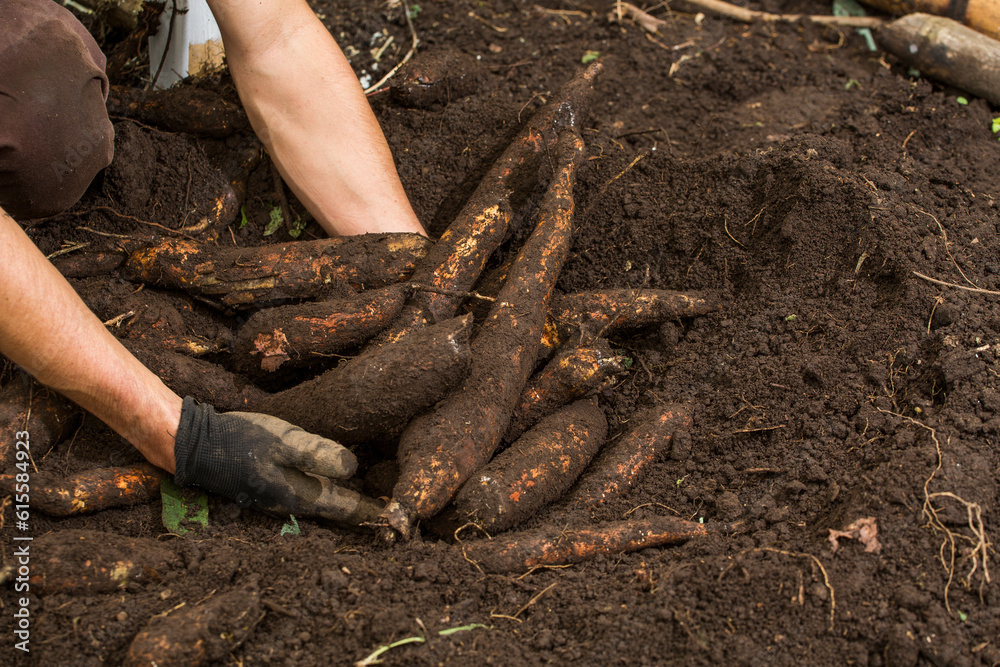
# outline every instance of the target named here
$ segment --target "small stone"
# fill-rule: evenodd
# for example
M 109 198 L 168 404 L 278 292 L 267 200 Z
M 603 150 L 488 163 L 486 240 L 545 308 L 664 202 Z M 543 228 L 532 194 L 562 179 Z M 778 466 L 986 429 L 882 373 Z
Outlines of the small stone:
M 690 457 L 692 449 L 692 439 L 690 435 L 687 431 L 679 430 L 674 433 L 672 438 L 670 459 L 677 461 L 684 461 Z
M 909 627 L 902 624 L 897 624 L 888 633 L 884 652 L 887 667 L 913 667 L 917 664 L 919 656 L 919 646 Z
M 340 590 L 348 585 L 348 580 L 346 575 L 338 569 L 332 568 L 327 568 L 322 571 L 320 577 L 321 584 L 325 590 L 331 591 Z
M 127 620 L 128 616 L 127 612 L 123 611 L 121 611 L 115 617 L 118 622 L 123 622 Z
M 440 568 L 434 563 L 425 561 L 418 564 L 414 567 L 413 578 L 416 581 L 435 581 L 440 573 Z
M 733 520 L 739 517 L 742 513 L 742 506 L 736 494 L 730 491 L 726 491 L 718 495 L 716 502 L 716 508 L 721 518 L 728 520 Z

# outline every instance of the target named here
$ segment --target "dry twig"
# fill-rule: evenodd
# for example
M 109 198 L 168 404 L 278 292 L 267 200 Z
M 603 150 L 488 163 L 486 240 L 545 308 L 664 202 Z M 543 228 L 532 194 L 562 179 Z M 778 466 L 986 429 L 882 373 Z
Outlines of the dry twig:
M 410 48 L 401 61 L 394 67 L 381 79 L 373 85 L 363 90 L 365 95 L 371 95 L 377 91 L 393 76 L 397 73 L 399 69 L 409 61 L 415 53 L 419 43 L 419 39 L 414 27 L 408 4 L 403 0 L 402 2 L 404 15 L 411 34 L 411 44 Z

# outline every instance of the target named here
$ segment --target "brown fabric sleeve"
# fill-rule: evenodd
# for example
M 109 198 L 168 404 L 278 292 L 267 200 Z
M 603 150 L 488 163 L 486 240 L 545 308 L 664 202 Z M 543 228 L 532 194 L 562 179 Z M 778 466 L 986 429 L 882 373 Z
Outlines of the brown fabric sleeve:
M 104 71 L 105 59 L 93 38 L 69 11 L 50 0 L 3 0 L 0 4 L 0 206 L 16 218 L 39 218 L 55 214 L 72 206 L 82 195 L 97 173 L 109 164 L 113 155 L 113 131 L 105 106 L 108 84 Z

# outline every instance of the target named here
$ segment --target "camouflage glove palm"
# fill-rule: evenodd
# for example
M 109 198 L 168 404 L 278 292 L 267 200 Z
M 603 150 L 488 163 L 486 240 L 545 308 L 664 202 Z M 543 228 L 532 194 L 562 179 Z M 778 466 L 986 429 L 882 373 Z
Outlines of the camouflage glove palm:
M 216 413 L 212 405 L 198 404 L 192 397 L 185 397 L 174 448 L 176 463 L 175 481 L 181 486 L 195 486 L 235 501 L 240 505 L 273 514 L 294 514 L 298 516 L 316 516 L 354 525 L 374 519 L 382 509 L 376 501 L 333 484 L 330 479 L 344 479 L 354 475 L 357 465 L 354 455 L 338 443 L 307 432 L 278 418 L 263 414 L 244 412 Z

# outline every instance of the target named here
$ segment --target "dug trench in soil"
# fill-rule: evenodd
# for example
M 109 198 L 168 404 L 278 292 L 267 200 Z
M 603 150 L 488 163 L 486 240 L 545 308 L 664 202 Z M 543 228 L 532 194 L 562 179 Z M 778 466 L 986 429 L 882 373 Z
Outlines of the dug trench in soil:
M 57 542 L 35 545 L 39 566 L 80 528 L 134 540 L 118 549 L 149 561 L 157 577 L 132 580 L 108 594 L 31 593 L 32 654 L 15 656 L 16 664 L 114 664 L 125 660 L 133 640 L 173 607 L 208 609 L 206 596 L 259 590 L 261 618 L 232 656 L 246 664 L 350 664 L 399 639 L 428 635 L 432 641 L 402 645 L 381 655 L 386 664 L 642 664 L 993 665 L 1000 662 L 1000 610 L 992 549 L 976 549 L 997 536 L 1000 319 L 994 295 L 932 283 L 914 274 L 982 290 L 1000 291 L 998 149 L 990 124 L 997 111 L 969 94 L 912 77 L 893 58 L 870 52 L 857 32 L 799 24 L 742 24 L 653 9 L 667 23 L 649 37 L 635 24 L 609 22 L 604 4 L 504 2 L 475 6 L 447 1 L 422 4 L 412 23 L 426 53 L 446 45 L 478 60 L 485 73 L 475 89 L 431 107 L 409 107 L 380 92 L 371 98 L 418 216 L 431 227 L 454 218 L 471 191 L 535 108 L 575 72 L 587 51 L 599 51 L 604 65 L 582 134 L 588 151 L 575 188 L 577 233 L 556 290 L 561 293 L 616 289 L 726 290 L 719 312 L 610 336 L 615 351 L 631 361 L 626 377 L 600 397 L 612 444 L 629 431 L 638 410 L 677 403 L 692 407 L 692 419 L 627 495 L 599 506 L 536 514 L 522 528 L 532 532 L 669 516 L 741 525 L 736 535 L 711 534 L 674 547 L 603 556 L 569 567 L 484 575 L 452 545 L 430 538 L 386 547 L 365 536 L 302 520 L 298 536 L 279 535 L 284 523 L 212 498 L 209 529 L 195 540 L 164 537 L 157 502 L 61 520 L 32 515 L 32 533 Z M 377 74 L 371 44 L 395 38 L 379 58 L 398 63 L 411 40 L 400 11 L 350 0 L 316 5 L 361 77 Z M 28 231 L 47 254 L 71 240 L 110 253 L 114 241 L 79 228 L 122 234 L 148 233 L 148 227 L 90 207 L 108 202 L 98 182 L 71 216 L 33 225 Z M 138 462 L 138 456 L 90 419 L 38 463 L 40 469 L 73 472 Z M 249 177 L 246 224 L 220 228 L 218 245 L 244 247 L 291 239 L 262 236 L 275 196 L 266 165 Z M 866 516 L 877 519 L 880 554 L 845 539 L 834 554 L 827 536 Z M 172 210 L 141 219 L 176 225 L 184 216 L 187 152 L 174 151 Z M 752 9 L 829 14 L 822 2 L 749 3 Z M 212 157 L 226 153 L 226 142 L 177 136 Z M 487 263 L 492 270 L 517 252 L 513 242 Z M 437 631 L 473 624 L 489 626 L 439 637 Z M 0 615 L 0 634 L 12 638 L 12 615 Z M 13 534 L 12 507 L 5 508 L 4 542 Z M 949 534 L 955 539 L 954 579 L 949 579 Z M 1 597 L 9 610 L 18 594 L 7 587 Z M 241 633 L 248 624 L 232 615 L 230 632 Z M 222 314 L 236 330 L 242 316 Z

